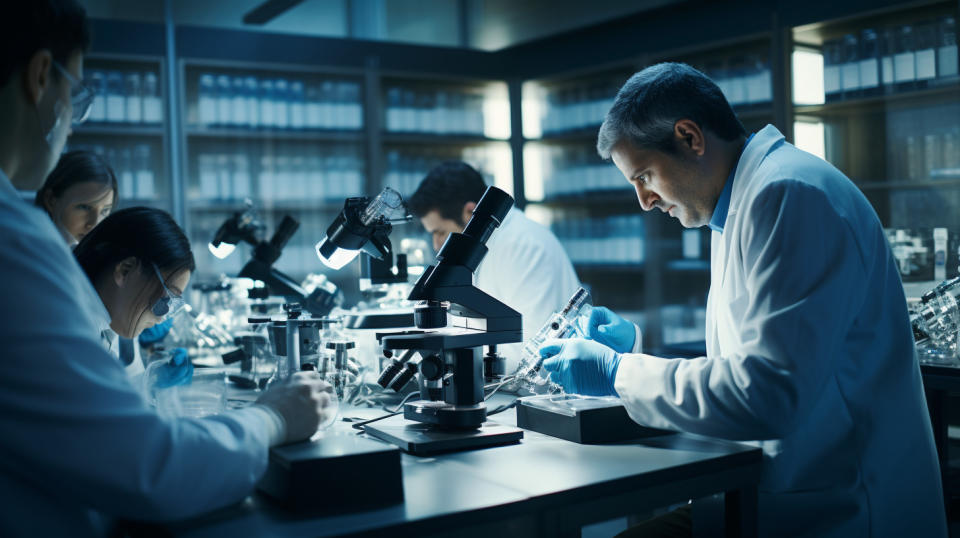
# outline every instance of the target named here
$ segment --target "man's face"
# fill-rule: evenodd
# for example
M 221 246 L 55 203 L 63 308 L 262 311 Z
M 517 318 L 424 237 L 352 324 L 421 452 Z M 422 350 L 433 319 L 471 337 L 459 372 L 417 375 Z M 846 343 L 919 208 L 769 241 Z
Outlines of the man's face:
M 54 168 L 71 132 L 72 116 L 71 83 L 57 68 L 54 64 L 50 63 L 43 75 L 46 85 L 35 102 L 32 98 L 25 105 L 36 110 L 26 112 L 28 117 L 33 118 L 32 124 L 28 124 L 24 136 L 26 141 L 23 150 L 25 157 L 21 168 L 12 180 L 17 189 L 34 190 L 40 187 L 46 177 Z M 82 80 L 83 57 L 81 51 L 74 51 L 63 67 L 78 80 Z M 40 86 L 39 78 L 27 81 L 27 85 L 32 90 Z M 34 76 L 28 68 L 27 73 L 30 78 Z
M 426 231 L 431 234 L 434 249 L 438 252 L 450 234 L 462 232 L 464 225 L 453 220 L 443 218 L 437 210 L 432 210 L 419 219 Z
M 717 198 L 712 187 L 702 174 L 693 158 L 682 155 L 670 155 L 660 151 L 640 149 L 625 141 L 615 146 L 611 152 L 613 162 L 636 191 L 639 202 L 644 211 L 648 211 L 657 208 L 675 218 L 685 227 L 690 228 L 699 227 L 708 224 L 717 202 Z

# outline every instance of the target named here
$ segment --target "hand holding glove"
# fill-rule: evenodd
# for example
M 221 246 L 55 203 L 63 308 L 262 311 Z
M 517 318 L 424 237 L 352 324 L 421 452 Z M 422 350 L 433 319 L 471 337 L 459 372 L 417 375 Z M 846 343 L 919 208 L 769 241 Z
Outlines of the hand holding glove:
M 569 393 L 593 396 L 602 396 L 617 395 L 613 385 L 621 357 L 619 353 L 595 341 L 573 338 L 574 339 L 550 340 L 540 348 L 540 355 L 545 358 L 541 368 L 550 375 L 551 380 L 559 384 Z
M 636 333 L 634 324 L 626 320 L 605 307 L 595 307 L 590 314 L 587 330 L 587 337 L 608 347 L 619 353 L 628 353 L 632 351 L 635 343 Z
M 150 346 L 163 340 L 171 330 L 172 324 L 172 318 L 171 318 L 143 330 L 138 338 L 139 343 L 144 346 Z
M 165 388 L 180 385 L 185 385 L 191 383 L 194 370 L 192 363 L 189 359 L 186 349 L 182 348 L 174 348 L 171 352 L 171 358 L 162 365 L 157 367 L 156 373 L 157 377 L 154 386 L 157 388 Z

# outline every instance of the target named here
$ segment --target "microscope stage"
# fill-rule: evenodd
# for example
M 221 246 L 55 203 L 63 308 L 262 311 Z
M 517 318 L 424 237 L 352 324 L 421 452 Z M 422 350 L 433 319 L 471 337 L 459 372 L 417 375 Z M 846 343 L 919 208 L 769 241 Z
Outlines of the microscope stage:
M 444 452 L 481 448 L 519 442 L 523 435 L 523 430 L 493 422 L 487 421 L 480 428 L 469 430 L 458 430 L 440 429 L 433 425 L 407 420 L 400 416 L 396 416 L 363 426 L 367 434 L 395 445 L 411 455 L 426 456 Z

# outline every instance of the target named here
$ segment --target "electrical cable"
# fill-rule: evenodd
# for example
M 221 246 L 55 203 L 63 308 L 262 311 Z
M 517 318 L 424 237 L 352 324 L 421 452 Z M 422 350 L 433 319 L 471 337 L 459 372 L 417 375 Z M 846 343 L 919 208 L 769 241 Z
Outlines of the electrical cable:
M 388 414 L 377 417 L 352 424 L 351 427 L 355 429 L 362 430 L 365 425 L 401 414 L 403 405 L 415 397 L 419 397 L 419 393 L 415 392 L 412 392 L 405 397 L 392 411 L 384 407 Z

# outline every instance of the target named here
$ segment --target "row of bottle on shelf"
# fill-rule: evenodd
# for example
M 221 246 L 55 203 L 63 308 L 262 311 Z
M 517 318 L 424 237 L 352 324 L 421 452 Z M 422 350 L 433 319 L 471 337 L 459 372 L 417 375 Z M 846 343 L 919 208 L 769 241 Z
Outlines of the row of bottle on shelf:
M 950 15 L 936 20 L 877 29 L 867 28 L 857 34 L 849 33 L 839 39 L 826 41 L 823 46 L 825 100 L 829 102 L 886 93 L 919 89 L 942 82 L 955 82 L 958 77 L 958 54 L 955 19 Z
M 660 319 L 664 344 L 671 344 L 693 342 L 705 340 L 706 328 L 706 309 L 704 305 L 669 304 L 660 307 Z
M 348 197 L 361 195 L 364 191 L 365 166 L 361 156 L 353 147 L 325 146 L 318 150 L 259 154 L 247 152 L 232 152 L 199 153 L 197 157 L 197 180 L 191 198 L 209 202 L 241 200 L 251 196 L 266 205 L 275 202 L 340 202 Z
M 940 281 L 958 276 L 960 272 L 960 230 L 940 227 L 936 228 L 888 228 L 884 230 L 889 242 L 901 276 L 904 281 Z
M 99 144 L 70 144 L 67 150 L 84 150 L 93 152 L 103 157 L 113 170 L 118 181 L 119 199 L 122 203 L 126 200 L 134 199 L 139 200 L 149 200 L 157 197 L 159 193 L 156 170 L 159 161 L 154 154 L 155 147 L 146 143 L 121 143 L 107 146 Z
M 86 81 L 95 94 L 88 118 L 89 122 L 108 123 L 157 124 L 163 122 L 163 108 L 157 73 L 150 71 L 127 71 L 90 69 Z
M 250 75 L 235 75 L 203 73 L 199 77 L 199 84 L 196 123 L 204 127 L 264 129 L 318 130 L 322 129 L 357 130 L 363 127 L 360 83 L 344 80 L 326 80 L 322 82 L 307 82 L 297 79 L 267 78 Z
M 555 146 L 543 146 L 539 148 L 539 156 L 543 178 L 543 196 L 547 199 L 554 197 L 591 192 L 615 190 L 628 191 L 632 189 L 619 170 L 612 164 L 601 159 L 591 145 L 587 147 Z
M 539 117 L 535 118 L 543 134 L 553 134 L 596 126 L 600 124 L 611 106 L 624 80 L 619 79 L 565 87 L 556 89 L 536 88 L 529 90 L 534 92 L 533 99 L 539 102 Z M 718 85 L 732 106 L 750 105 L 770 102 L 772 98 L 772 83 L 770 67 L 767 58 L 755 54 L 738 56 L 725 60 L 709 61 L 698 67 Z
M 416 151 L 409 149 L 400 150 L 396 149 L 391 150 L 386 153 L 386 162 L 384 174 L 384 184 L 398 191 L 402 196 L 407 197 L 413 193 L 432 168 L 445 161 L 462 160 L 474 168 L 481 174 L 488 185 L 495 185 L 495 179 L 492 173 L 493 167 L 493 161 L 496 157 L 491 149 L 483 147 L 467 147 L 460 150 L 436 151 Z
M 644 262 L 645 227 L 642 214 L 603 217 L 558 219 L 551 224 L 551 229 L 563 245 L 572 262 L 581 265 L 598 265 L 638 264 Z
M 960 126 L 949 128 L 923 134 L 898 134 L 898 139 L 891 148 L 892 154 L 891 171 L 895 179 L 903 178 L 912 181 L 960 179 Z
M 411 132 L 435 134 L 462 134 L 478 136 L 484 135 L 484 96 L 476 92 L 446 89 L 439 90 L 415 89 L 394 86 L 388 88 L 386 94 L 385 127 L 388 132 Z

